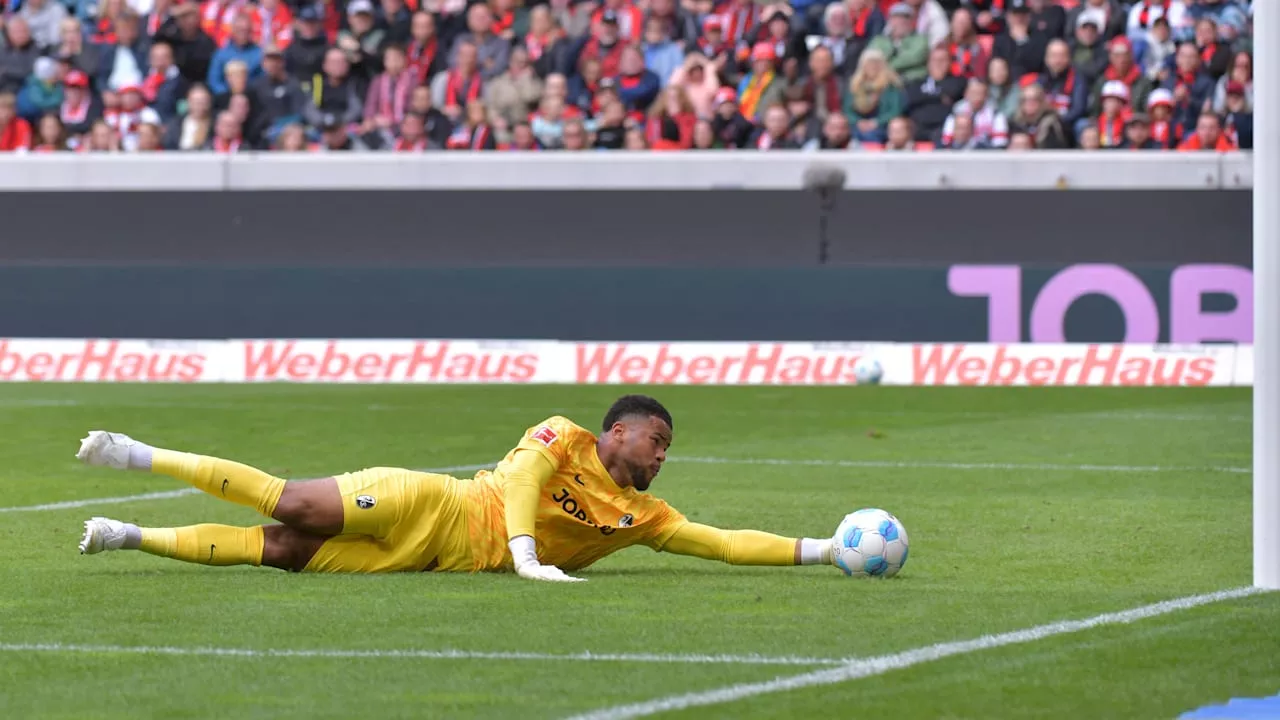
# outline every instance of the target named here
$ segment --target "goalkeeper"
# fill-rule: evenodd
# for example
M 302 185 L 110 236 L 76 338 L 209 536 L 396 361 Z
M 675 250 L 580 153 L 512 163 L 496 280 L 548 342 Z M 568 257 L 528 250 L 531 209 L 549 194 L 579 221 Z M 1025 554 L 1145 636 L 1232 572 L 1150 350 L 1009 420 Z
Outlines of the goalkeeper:
M 374 468 L 327 478 L 289 482 L 233 461 L 151 447 L 122 434 L 91 431 L 76 456 L 89 465 L 144 471 L 173 476 L 213 496 L 254 509 L 280 523 L 249 527 L 203 524 L 174 528 L 146 528 L 97 516 L 86 522 L 79 550 L 86 555 L 111 550 L 135 550 L 197 564 L 267 566 L 291 571 L 368 573 L 406 571 L 514 571 L 526 579 L 569 582 L 583 579 L 568 575 L 626 547 L 639 544 L 660 551 L 743 565 L 806 565 L 831 563 L 831 540 L 788 538 L 752 530 L 724 530 L 691 522 L 664 501 L 645 493 L 661 468 L 672 440 L 673 424 L 669 412 L 653 398 L 627 394 L 606 412 L 600 437 L 564 418 L 553 417 L 531 428 L 492 472 L 480 471 L 472 480 L 395 468 Z

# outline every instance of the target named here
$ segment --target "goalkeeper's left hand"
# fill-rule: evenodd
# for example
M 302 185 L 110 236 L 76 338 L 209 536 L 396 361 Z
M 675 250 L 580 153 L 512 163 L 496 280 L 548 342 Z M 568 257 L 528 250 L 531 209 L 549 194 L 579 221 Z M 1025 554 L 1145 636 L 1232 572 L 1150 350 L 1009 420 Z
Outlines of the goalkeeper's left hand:
M 568 575 L 554 565 L 543 565 L 537 559 L 534 539 L 526 535 L 521 535 L 509 541 L 509 547 L 511 551 L 516 571 L 519 576 L 526 579 L 556 582 L 585 582 L 586 578 L 579 578 Z

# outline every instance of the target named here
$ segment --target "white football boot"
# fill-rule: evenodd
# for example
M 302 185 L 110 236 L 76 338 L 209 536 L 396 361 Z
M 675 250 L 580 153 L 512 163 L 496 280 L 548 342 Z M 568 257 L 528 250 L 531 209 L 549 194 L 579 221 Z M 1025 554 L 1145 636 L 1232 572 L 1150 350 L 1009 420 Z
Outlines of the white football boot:
M 123 470 L 129 468 L 130 448 L 138 443 L 125 434 L 93 430 L 83 440 L 76 457 L 86 464 L 93 466 L 100 466 Z
M 81 554 L 93 554 L 122 549 L 127 536 L 126 526 L 123 522 L 103 517 L 94 517 L 84 523 L 84 534 L 79 544 L 79 550 Z

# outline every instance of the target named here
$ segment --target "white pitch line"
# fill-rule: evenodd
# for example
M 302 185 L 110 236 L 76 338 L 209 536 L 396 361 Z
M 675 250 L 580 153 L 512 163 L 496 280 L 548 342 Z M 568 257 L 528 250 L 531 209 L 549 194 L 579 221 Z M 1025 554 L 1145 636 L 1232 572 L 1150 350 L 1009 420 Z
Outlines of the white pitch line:
M 1081 620 L 1068 620 L 996 635 L 987 635 L 971 640 L 936 644 L 899 653 L 851 661 L 840 667 L 761 682 L 739 684 L 711 690 L 672 696 L 639 703 L 610 707 L 574 716 L 569 720 L 627 720 L 659 713 L 732 702 L 755 696 L 815 686 L 836 684 L 882 674 L 949 657 L 1015 644 L 1032 642 L 1058 635 L 1077 632 L 1105 625 L 1124 624 L 1211 603 L 1244 597 L 1266 591 L 1253 587 L 1245 587 L 1160 602 L 1124 611 L 1104 614 Z
M 562 654 L 523 652 L 444 650 L 419 650 L 265 649 L 204 647 L 92 645 L 53 643 L 0 643 L 0 652 L 33 652 L 91 654 L 118 654 L 263 658 L 385 659 L 468 659 L 491 660 L 665 663 L 810 666 L 817 665 L 840 665 L 847 661 L 831 658 L 812 658 L 788 656 L 713 654 L 594 653 L 588 652 Z
M 755 458 L 698 457 L 670 457 L 669 462 L 716 464 L 866 468 L 912 468 L 970 470 L 1080 471 L 1089 472 L 1208 472 L 1240 474 L 1253 473 L 1251 468 L 1231 466 L 1150 466 L 1042 463 L 993 463 L 971 462 L 914 461 L 845 460 L 785 459 Z
M 0 507 L 0 513 L 30 512 L 49 511 L 105 505 L 121 504 L 138 501 L 171 499 L 201 493 L 193 487 L 181 489 L 111 497 L 83 499 L 24 506 Z M 427 472 L 455 472 L 493 468 L 493 463 L 445 466 L 423 470 Z

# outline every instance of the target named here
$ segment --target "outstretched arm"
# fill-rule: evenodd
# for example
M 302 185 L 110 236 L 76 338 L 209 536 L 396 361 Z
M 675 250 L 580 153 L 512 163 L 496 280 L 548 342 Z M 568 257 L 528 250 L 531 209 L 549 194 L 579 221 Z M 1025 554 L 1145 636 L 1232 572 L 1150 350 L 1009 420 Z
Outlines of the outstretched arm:
M 689 523 L 681 526 L 660 550 L 667 552 L 714 560 L 736 565 L 765 565 L 774 566 L 832 564 L 832 543 L 831 539 L 789 538 L 754 530 L 726 530 L 695 523 Z

